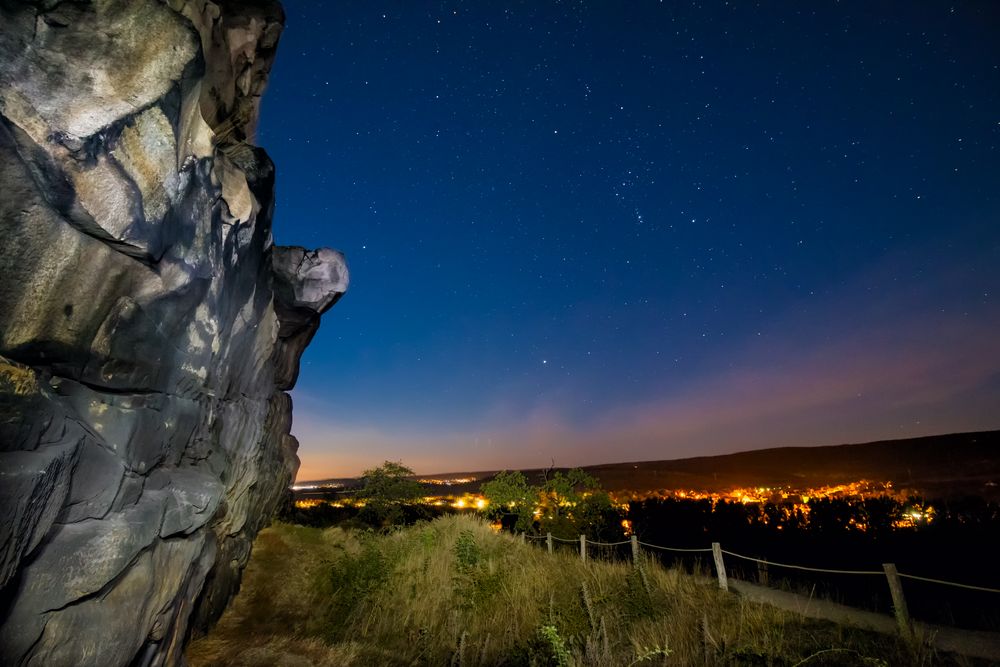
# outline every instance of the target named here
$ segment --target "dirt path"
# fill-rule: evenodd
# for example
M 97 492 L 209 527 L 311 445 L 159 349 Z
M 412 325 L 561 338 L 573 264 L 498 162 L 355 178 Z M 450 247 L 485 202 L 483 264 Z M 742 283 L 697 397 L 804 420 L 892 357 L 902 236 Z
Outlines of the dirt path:
M 894 634 L 898 631 L 895 619 L 889 616 L 850 607 L 829 601 L 812 598 L 729 578 L 729 588 L 749 599 L 769 604 L 806 617 L 832 621 L 841 624 L 887 634 Z M 915 626 L 919 634 L 938 650 L 1000 662 L 1000 634 L 932 625 L 917 622 Z

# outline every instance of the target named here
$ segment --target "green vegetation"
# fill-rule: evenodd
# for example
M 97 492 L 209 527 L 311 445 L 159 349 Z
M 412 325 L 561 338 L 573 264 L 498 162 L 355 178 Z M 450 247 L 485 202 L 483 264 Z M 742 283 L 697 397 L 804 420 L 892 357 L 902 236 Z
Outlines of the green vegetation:
M 519 532 L 525 532 L 531 529 L 534 519 L 533 512 L 539 491 L 534 487 L 530 487 L 524 474 L 519 471 L 501 471 L 491 480 L 481 485 L 480 492 L 489 503 L 483 512 L 489 519 L 499 521 Z
M 412 478 L 414 471 L 400 462 L 385 461 L 382 465 L 365 471 L 362 476 L 363 486 L 356 496 L 365 503 L 358 516 L 359 520 L 373 526 L 382 526 L 397 525 L 404 522 L 404 506 L 421 498 L 422 492 L 420 484 Z
M 492 480 L 483 484 L 480 491 L 488 503 L 483 513 L 489 518 L 516 532 L 527 532 L 538 534 L 550 532 L 557 537 L 571 539 L 583 534 L 594 540 L 616 541 L 622 539 L 621 514 L 614 506 L 608 493 L 602 489 L 597 479 L 577 468 L 546 476 L 541 485 L 532 487 L 521 472 L 502 471 Z
M 709 576 L 690 575 L 646 561 L 640 569 L 630 564 L 583 561 L 571 550 L 552 553 L 507 533 L 496 534 L 483 520 L 462 514 L 383 533 L 277 524 L 260 533 L 239 594 L 211 634 L 193 642 L 187 656 L 192 667 L 348 665 L 747 665 L 853 665 L 932 664 L 926 656 L 912 656 L 894 638 L 855 631 L 830 623 L 809 620 L 720 591 Z

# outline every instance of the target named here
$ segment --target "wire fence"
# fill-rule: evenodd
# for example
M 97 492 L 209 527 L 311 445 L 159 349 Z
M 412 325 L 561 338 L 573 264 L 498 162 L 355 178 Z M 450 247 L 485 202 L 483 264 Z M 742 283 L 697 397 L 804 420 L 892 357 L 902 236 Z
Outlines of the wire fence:
M 630 544 L 629 540 L 622 541 L 610 543 L 595 541 L 587 540 L 587 545 L 592 545 L 604 547 L 614 547 L 623 545 Z
M 712 548 L 682 548 L 668 547 L 646 543 L 641 541 L 636 541 L 640 545 L 648 548 L 672 552 L 711 552 Z
M 641 566 L 641 548 L 664 552 L 687 553 L 712 553 L 716 575 L 720 589 L 729 590 L 724 556 L 756 563 L 763 568 L 775 567 L 814 573 L 843 575 L 876 576 L 886 577 L 900 634 L 905 638 L 913 638 L 913 630 L 900 580 L 904 578 L 934 584 L 988 593 L 1000 594 L 1000 589 L 902 573 L 897 570 L 895 564 L 885 562 L 881 570 L 853 570 L 815 567 L 778 562 L 754 557 L 723 549 L 719 543 L 713 542 L 711 547 L 695 548 L 672 547 L 644 542 L 634 535 L 628 540 L 613 542 L 592 541 L 581 534 L 578 539 L 560 538 L 549 533 L 545 535 L 522 535 L 524 539 L 545 540 L 549 554 L 554 552 L 555 543 L 578 545 L 581 559 L 588 560 L 588 546 L 610 548 L 631 545 L 632 559 L 636 566 Z
M 938 579 L 925 577 L 903 573 L 897 573 L 901 577 L 926 582 L 945 585 L 984 592 L 995 593 L 1000 594 L 1000 589 L 986 587 L 947 581 Z
M 824 573 L 854 575 L 873 575 L 884 576 L 884 571 L 850 570 L 845 570 L 826 568 L 819 568 L 781 563 L 764 559 L 760 559 L 747 556 L 726 550 L 720 550 L 725 554 L 738 558 L 759 563 L 768 566 L 774 566 L 805 571 Z

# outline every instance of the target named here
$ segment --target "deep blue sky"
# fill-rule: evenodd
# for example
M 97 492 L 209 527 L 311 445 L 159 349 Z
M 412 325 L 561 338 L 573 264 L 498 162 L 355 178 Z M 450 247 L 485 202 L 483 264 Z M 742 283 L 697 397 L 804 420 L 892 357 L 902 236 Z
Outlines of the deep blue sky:
M 432 471 L 671 458 L 775 445 L 821 444 L 1000 427 L 1000 14 L 997 3 L 750 2 L 384 3 L 286 1 L 287 23 L 264 102 L 258 139 L 277 163 L 276 243 L 341 248 L 351 264 L 351 290 L 328 315 L 302 362 L 293 431 L 301 439 L 302 479 L 351 474 L 390 458 Z

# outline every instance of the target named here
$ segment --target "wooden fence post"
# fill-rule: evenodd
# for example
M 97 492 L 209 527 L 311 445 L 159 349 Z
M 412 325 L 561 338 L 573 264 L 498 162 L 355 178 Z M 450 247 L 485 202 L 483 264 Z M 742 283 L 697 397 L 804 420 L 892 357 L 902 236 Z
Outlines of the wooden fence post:
M 582 534 L 580 536 L 580 556 L 582 561 L 587 561 L 586 540 L 586 536 Z
M 712 542 L 712 550 L 717 573 L 719 586 L 721 590 L 728 591 L 728 581 L 720 543 L 716 542 Z
M 759 583 L 765 586 L 769 585 L 769 567 L 767 562 L 758 562 L 758 569 Z
M 522 544 L 525 544 L 526 542 L 526 535 L 523 531 L 520 535 L 520 540 Z
M 907 642 L 911 642 L 913 637 L 908 610 L 903 591 L 900 578 L 895 563 L 884 563 L 883 568 L 887 578 L 893 603 L 893 608 L 902 638 Z
M 553 540 L 552 535 L 549 531 L 546 536 L 547 549 L 549 554 L 553 554 Z
M 640 563 L 639 562 L 639 546 L 637 536 L 633 534 L 630 538 L 633 564 L 638 567 Z

